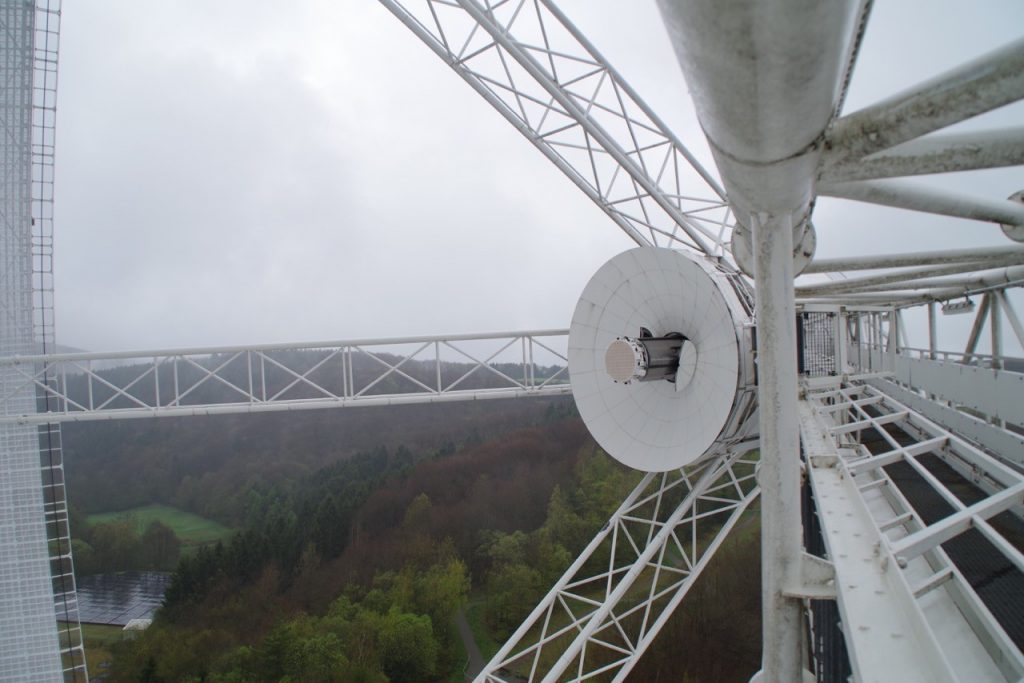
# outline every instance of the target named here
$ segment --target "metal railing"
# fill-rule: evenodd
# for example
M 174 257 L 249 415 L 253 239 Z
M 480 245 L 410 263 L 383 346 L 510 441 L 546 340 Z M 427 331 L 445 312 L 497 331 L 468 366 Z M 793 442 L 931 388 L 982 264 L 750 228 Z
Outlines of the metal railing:
M 1011 537 L 1023 527 L 1018 516 L 996 522 L 998 514 L 1013 510 L 1019 516 L 1024 498 L 1024 475 L 872 385 L 844 384 L 837 388 L 809 392 L 801 422 L 809 459 L 808 468 L 837 581 L 861 598 L 839 600 L 845 623 L 865 623 L 865 613 L 878 598 L 904 609 L 872 612 L 873 628 L 887 634 L 881 641 L 866 631 L 847 630 L 847 643 L 855 650 L 874 647 L 871 655 L 855 651 L 853 659 L 861 664 L 887 661 L 877 648 L 899 647 L 899 639 L 913 633 L 915 648 L 933 655 L 916 675 L 933 676 L 929 680 L 975 679 L 997 677 L 1017 681 L 1024 673 L 1024 656 L 1014 639 L 1022 636 L 1007 616 L 1019 607 L 1019 600 L 993 585 L 993 579 L 1019 582 L 1024 556 Z M 955 660 L 942 655 L 959 647 Z M 979 575 L 976 564 L 980 561 L 989 569 Z M 858 675 L 871 679 L 870 672 L 861 670 Z M 867 563 L 861 553 L 872 555 Z

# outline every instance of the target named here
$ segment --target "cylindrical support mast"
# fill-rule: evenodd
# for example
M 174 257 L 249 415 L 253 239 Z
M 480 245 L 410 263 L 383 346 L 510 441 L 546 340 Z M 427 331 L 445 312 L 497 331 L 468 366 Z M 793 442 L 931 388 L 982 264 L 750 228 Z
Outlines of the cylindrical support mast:
M 718 0 L 659 0 L 660 9 L 727 191 L 728 197 L 740 221 L 749 226 L 750 213 L 795 213 L 799 219 L 810 205 L 822 138 L 835 112 L 859 3 L 851 1 L 822 3 L 811 0 L 745 0 L 723 3 Z
M 801 517 L 799 487 L 799 435 L 797 417 L 797 367 L 792 248 L 790 217 L 761 220 L 756 216 L 753 225 L 754 263 L 757 282 L 756 315 L 758 322 L 758 388 L 761 454 L 759 481 L 761 488 L 762 545 L 763 681 L 797 681 L 803 668 L 801 601 L 784 595 L 784 588 L 797 574 L 802 551 Z
M 822 140 L 842 94 L 844 76 L 854 50 L 854 28 L 861 3 L 851 0 L 823 4 L 814 0 L 740 0 L 723 4 L 716 0 L 658 0 L 660 8 L 728 194 L 729 202 L 740 222 L 750 227 L 750 259 L 755 280 L 757 320 L 761 461 L 763 608 L 763 679 L 767 681 L 797 681 L 802 675 L 801 602 L 785 596 L 784 587 L 796 584 L 802 550 L 799 499 L 799 434 L 797 418 L 797 368 L 793 288 L 795 245 L 811 244 L 809 222 Z

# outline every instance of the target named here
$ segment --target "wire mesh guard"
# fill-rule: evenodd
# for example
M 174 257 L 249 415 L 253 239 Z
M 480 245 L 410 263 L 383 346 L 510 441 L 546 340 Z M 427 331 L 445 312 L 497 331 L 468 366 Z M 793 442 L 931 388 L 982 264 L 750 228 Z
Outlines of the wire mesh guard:
M 800 312 L 797 319 L 798 373 L 810 377 L 831 376 L 837 375 L 836 352 L 836 314 L 832 312 Z
M 54 280 L 53 257 L 54 233 L 53 221 L 55 140 L 61 0 L 39 0 L 34 6 L 32 77 L 31 173 L 32 221 L 32 284 L 33 336 L 41 353 L 53 353 L 56 349 L 54 305 Z M 39 425 L 40 464 L 42 472 L 43 496 L 55 615 L 57 621 L 64 681 L 88 681 L 82 634 L 80 629 L 64 474 L 60 424 Z M 38 410 L 48 412 L 55 407 L 49 393 L 37 390 Z M 51 386 L 57 381 L 49 367 L 43 367 L 44 383 Z

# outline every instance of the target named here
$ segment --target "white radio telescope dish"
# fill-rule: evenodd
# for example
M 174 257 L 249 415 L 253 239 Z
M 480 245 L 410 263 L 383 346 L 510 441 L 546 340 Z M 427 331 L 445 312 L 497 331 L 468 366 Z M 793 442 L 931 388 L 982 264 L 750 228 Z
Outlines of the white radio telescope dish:
M 621 462 L 638 470 L 658 472 L 681 467 L 699 460 L 715 444 L 745 435 L 756 420 L 749 419 L 755 410 L 753 365 L 751 347 L 752 299 L 748 288 L 705 258 L 667 249 L 641 247 L 619 254 L 603 265 L 586 285 L 574 313 L 569 334 L 569 369 L 575 402 L 586 425 L 602 448 Z

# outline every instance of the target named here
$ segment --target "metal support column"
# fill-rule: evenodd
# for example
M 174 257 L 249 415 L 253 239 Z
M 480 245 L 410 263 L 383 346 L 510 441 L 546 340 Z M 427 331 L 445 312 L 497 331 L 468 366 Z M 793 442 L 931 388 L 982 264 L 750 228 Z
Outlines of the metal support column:
M 863 324 L 863 314 L 857 314 L 855 320 L 857 344 L 857 369 L 863 372 L 866 366 L 863 356 L 866 341 L 864 337 L 865 332 Z
M 936 302 L 929 302 L 927 309 L 928 316 L 929 354 L 930 359 L 936 360 L 937 342 L 936 311 Z
M 965 364 L 969 363 L 974 356 L 991 300 L 990 295 L 986 293 L 982 298 L 981 304 L 978 308 L 972 328 L 965 349 L 961 362 Z
M 795 585 L 802 551 L 802 529 L 799 484 L 799 431 L 797 411 L 797 358 L 794 319 L 792 236 L 793 217 L 788 214 L 780 217 L 761 214 L 753 222 L 753 237 L 758 329 L 759 411 L 761 450 L 760 484 L 762 492 L 762 552 L 763 636 L 762 673 L 764 681 L 797 681 L 803 668 L 801 641 L 801 601 L 786 595 L 786 587 Z
M 997 301 L 1001 306 L 1006 317 L 1016 337 L 1018 343 L 1024 347 L 1024 325 L 1022 325 L 1020 320 L 1017 316 L 1015 311 L 1004 290 L 996 290 L 994 293 Z
M 845 314 L 841 312 L 834 317 L 834 333 L 835 337 L 834 346 L 834 352 L 836 359 L 836 372 L 840 374 L 848 372 L 849 368 L 849 328 L 846 322 L 846 318 Z
M 992 369 L 1000 369 L 1003 367 L 1002 358 L 1002 330 L 1000 308 L 999 302 L 996 294 L 990 294 L 991 299 L 989 308 L 990 316 L 990 321 Z
M 902 309 L 896 309 L 895 316 L 897 323 L 897 336 L 896 334 L 897 349 L 910 347 L 909 340 L 907 336 L 907 329 Z

